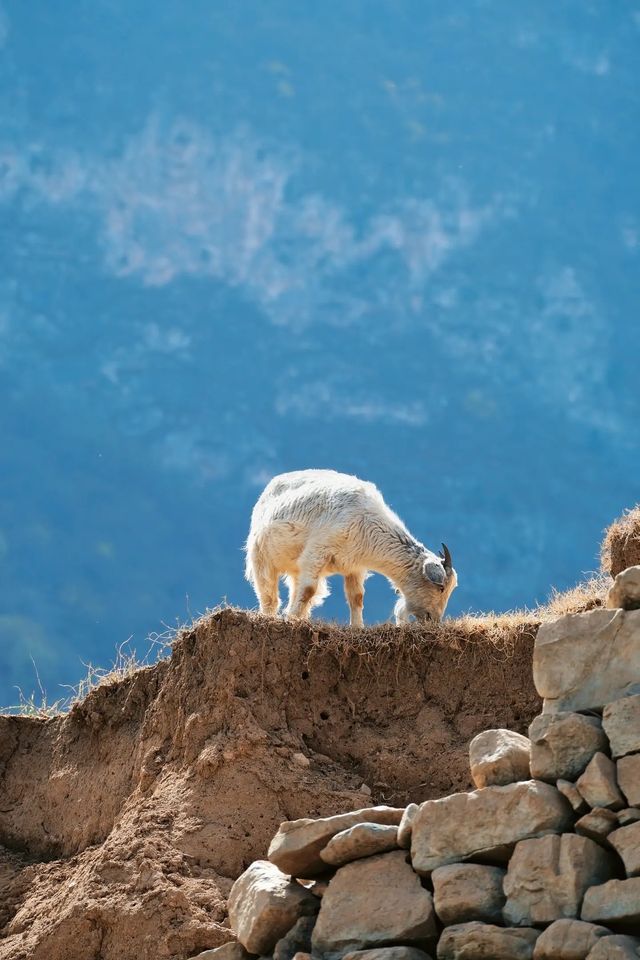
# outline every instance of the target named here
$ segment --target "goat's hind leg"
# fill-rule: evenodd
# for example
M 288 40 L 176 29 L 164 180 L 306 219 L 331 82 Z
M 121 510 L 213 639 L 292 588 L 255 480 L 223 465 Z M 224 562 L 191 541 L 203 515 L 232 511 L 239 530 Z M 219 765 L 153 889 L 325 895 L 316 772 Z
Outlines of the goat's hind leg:
M 255 571 L 254 576 L 254 586 L 259 602 L 261 613 L 267 616 L 276 616 L 279 608 L 280 602 L 278 587 L 278 574 L 271 569 L 265 570 L 264 569 L 259 572 Z

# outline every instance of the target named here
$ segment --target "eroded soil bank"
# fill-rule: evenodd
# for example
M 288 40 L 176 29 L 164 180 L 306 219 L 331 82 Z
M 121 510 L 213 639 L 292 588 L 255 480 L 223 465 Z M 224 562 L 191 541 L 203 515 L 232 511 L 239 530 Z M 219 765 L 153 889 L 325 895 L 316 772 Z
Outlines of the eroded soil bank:
M 198 622 L 176 641 L 172 657 L 123 681 L 99 687 L 65 716 L 46 721 L 22 717 L 0 717 L 0 954 L 1 960 L 180 960 L 228 939 L 225 899 L 233 879 L 254 859 L 263 856 L 281 820 L 331 814 L 378 802 L 402 805 L 470 787 L 466 746 L 472 736 L 490 726 L 505 726 L 523 733 L 540 706 L 530 675 L 535 624 L 524 623 L 512 647 L 502 651 L 481 635 L 458 642 L 443 630 L 371 628 L 358 635 L 321 625 L 293 625 L 226 609 Z

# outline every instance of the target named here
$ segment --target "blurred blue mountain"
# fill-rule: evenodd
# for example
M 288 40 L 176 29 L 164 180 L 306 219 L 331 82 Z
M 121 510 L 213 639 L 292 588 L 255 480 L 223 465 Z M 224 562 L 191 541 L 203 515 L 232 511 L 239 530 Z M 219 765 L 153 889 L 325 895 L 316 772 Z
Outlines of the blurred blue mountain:
M 640 6 L 563 1 L 532 6 L 471 0 L 458 9 L 428 0 L 350 0 L 249 2 L 69 0 L 64 4 L 3 0 L 0 20 L 0 704 L 36 687 L 36 668 L 51 699 L 85 673 L 84 662 L 108 664 L 122 640 L 144 650 L 146 637 L 222 601 L 253 606 L 253 594 L 242 578 L 242 548 L 253 500 L 273 473 L 312 466 L 335 467 L 375 481 L 415 535 L 434 548 L 446 539 L 461 577 L 449 611 L 531 605 L 597 567 L 597 548 L 605 523 L 639 498 L 638 304 L 640 300 L 639 90 Z M 369 580 L 365 618 L 386 619 L 394 599 L 383 580 Z M 325 614 L 345 619 L 341 589 L 336 589 Z

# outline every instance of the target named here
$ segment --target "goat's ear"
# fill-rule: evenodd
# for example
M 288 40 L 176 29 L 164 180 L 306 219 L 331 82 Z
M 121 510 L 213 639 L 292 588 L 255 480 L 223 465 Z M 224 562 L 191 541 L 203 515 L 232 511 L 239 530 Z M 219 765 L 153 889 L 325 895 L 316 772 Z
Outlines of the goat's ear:
M 423 571 L 424 575 L 429 581 L 438 586 L 444 586 L 445 578 L 445 572 L 442 564 L 434 561 L 426 561 L 423 566 Z

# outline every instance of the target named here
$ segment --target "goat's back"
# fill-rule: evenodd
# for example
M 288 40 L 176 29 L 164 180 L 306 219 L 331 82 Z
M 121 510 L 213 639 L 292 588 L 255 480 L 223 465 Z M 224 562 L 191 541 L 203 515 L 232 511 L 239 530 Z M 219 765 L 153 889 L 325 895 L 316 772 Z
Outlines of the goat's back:
M 271 480 L 260 496 L 253 510 L 251 526 L 253 530 L 274 521 L 284 520 L 307 525 L 316 521 L 328 522 L 348 519 L 357 513 L 376 512 L 388 510 L 380 493 L 374 484 L 333 470 L 312 469 L 281 474 Z
M 358 569 L 364 566 L 374 544 L 377 551 L 387 532 L 407 532 L 401 520 L 387 506 L 375 485 L 367 481 L 331 470 L 316 470 L 312 469 L 282 474 L 273 478 L 260 496 L 253 510 L 249 535 L 246 546 L 247 552 L 246 577 L 253 582 L 255 569 L 262 567 L 288 572 L 295 571 L 298 557 L 309 543 L 321 544 L 331 552 L 336 570 Z

